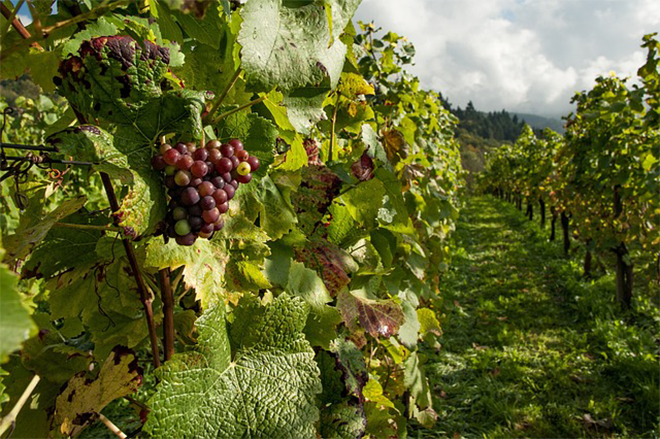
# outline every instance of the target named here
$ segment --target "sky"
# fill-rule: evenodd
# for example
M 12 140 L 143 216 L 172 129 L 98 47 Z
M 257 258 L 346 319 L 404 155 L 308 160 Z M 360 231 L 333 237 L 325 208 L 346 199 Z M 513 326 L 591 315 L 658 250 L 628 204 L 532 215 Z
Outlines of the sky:
M 354 19 L 374 23 L 385 31 L 393 31 L 408 38 L 416 47 L 415 65 L 408 70 L 419 77 L 424 87 L 441 92 L 452 104 L 464 107 L 470 101 L 481 111 L 506 111 L 556 117 L 567 114 L 573 109 L 570 100 L 575 92 L 592 88 L 596 77 L 614 72 L 620 77 L 634 77 L 638 68 L 645 63 L 646 51 L 640 47 L 644 33 L 660 32 L 660 0 L 363 0 Z

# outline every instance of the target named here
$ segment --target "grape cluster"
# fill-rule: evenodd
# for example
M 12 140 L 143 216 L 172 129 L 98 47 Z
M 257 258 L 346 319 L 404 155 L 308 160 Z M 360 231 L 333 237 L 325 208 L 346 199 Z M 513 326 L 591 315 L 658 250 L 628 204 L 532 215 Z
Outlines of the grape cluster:
M 160 153 L 152 158 L 152 165 L 155 170 L 164 171 L 165 182 L 170 200 L 167 218 L 168 228 L 167 234 L 179 244 L 188 246 L 193 245 L 198 237 L 209 239 L 225 225 L 222 215 L 229 210 L 228 202 L 234 197 L 236 191 L 241 183 L 249 183 L 252 178 L 251 172 L 256 171 L 260 164 L 258 158 L 249 154 L 239 139 L 233 139 L 226 143 L 211 139 L 204 147 L 198 147 L 192 142 L 185 143 L 179 142 L 173 147 L 169 144 L 165 143 L 160 146 Z

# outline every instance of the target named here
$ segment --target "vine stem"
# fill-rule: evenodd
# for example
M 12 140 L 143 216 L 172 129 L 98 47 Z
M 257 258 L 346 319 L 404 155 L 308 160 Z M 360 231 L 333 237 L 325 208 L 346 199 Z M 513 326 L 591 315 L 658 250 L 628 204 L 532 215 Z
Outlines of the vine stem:
M 228 85 L 218 99 L 213 103 L 212 107 L 209 112 L 205 118 L 207 120 L 212 120 L 214 115 L 226 97 L 233 88 L 235 84 L 239 78 L 242 71 L 242 67 L 239 67 L 233 76 Z
M 113 433 L 118 437 L 122 439 L 126 439 L 127 435 L 122 432 L 118 427 L 102 414 L 99 414 L 99 420 Z
M 0 9 L 2 14 L 11 24 L 23 39 L 29 39 L 30 35 L 19 19 L 15 16 L 25 0 L 22 0 L 14 9 L 14 11 L 10 11 L 8 7 L 4 3 L 0 3 Z M 30 44 L 31 46 L 43 51 L 43 49 L 38 43 L 34 42 Z
M 131 269 L 135 278 L 141 302 L 143 306 L 147 323 L 153 359 L 153 364 L 155 368 L 161 367 L 158 342 L 155 326 L 152 302 L 152 297 L 148 295 L 146 286 L 138 265 L 134 250 L 130 242 L 127 238 L 123 238 L 122 241 Z M 92 16 L 108 4 L 111 0 L 104 0 L 102 4 L 96 9 L 92 10 L 85 14 L 75 16 L 69 19 L 58 23 L 43 30 L 42 38 L 53 30 L 84 21 Z M 116 213 L 119 209 L 119 205 L 109 176 L 106 172 L 100 172 L 101 178 L 112 211 Z M 86 118 L 72 106 L 78 120 L 82 124 L 87 123 Z M 18 32 L 25 41 L 34 39 L 24 27 L 24 32 Z M 128 1 L 126 0 L 120 0 L 107 7 L 111 10 Z M 7 56 L 7 50 L 0 55 L 0 60 Z
M 108 231 L 113 232 L 122 233 L 123 229 L 119 227 L 106 225 L 108 226 L 94 225 L 78 224 L 57 222 L 52 226 L 57 227 L 68 228 L 89 230 L 104 231 L 104 232 Z
M 22 408 L 34 390 L 41 379 L 39 375 L 35 375 L 30 382 L 19 399 L 16 404 L 12 409 L 0 422 L 0 436 L 2 436 L 9 428 L 14 426 L 17 417 Z
M 213 121 L 213 125 L 217 123 L 224 118 L 230 115 L 243 110 L 259 103 L 266 99 L 266 96 L 263 96 L 259 98 L 249 102 L 236 108 L 221 114 Z
M 153 358 L 153 364 L 155 368 L 161 367 L 160 357 L 152 304 L 153 299 L 147 292 L 147 288 L 143 278 L 131 243 L 127 238 L 123 238 L 122 241 L 130 266 L 136 281 L 141 302 L 143 306 L 148 327 L 149 336 Z M 107 173 L 101 172 L 101 176 L 103 185 L 110 203 L 111 211 L 116 212 L 120 209 L 110 178 Z
M 174 343 L 174 320 L 173 316 L 174 312 L 174 300 L 171 285 L 170 272 L 170 268 L 164 268 L 159 271 L 161 290 L 161 296 L 163 304 L 163 311 L 164 315 L 163 326 L 164 348 L 164 356 L 166 362 L 175 354 Z

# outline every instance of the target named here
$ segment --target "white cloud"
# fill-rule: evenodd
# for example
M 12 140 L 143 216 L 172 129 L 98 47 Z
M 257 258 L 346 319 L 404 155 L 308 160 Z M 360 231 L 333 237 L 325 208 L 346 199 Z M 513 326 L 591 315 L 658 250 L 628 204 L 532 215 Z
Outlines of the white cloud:
M 17 15 L 23 25 L 26 26 L 32 23 L 32 19 L 30 15 L 18 14 Z
M 570 110 L 570 99 L 575 92 L 592 86 L 596 77 L 614 71 L 621 76 L 633 76 L 645 58 L 639 46 L 643 35 L 660 29 L 660 2 L 656 0 L 462 0 L 364 0 L 355 18 L 364 21 L 374 21 L 386 31 L 391 30 L 405 36 L 414 43 L 417 50 L 416 65 L 411 68 L 425 86 L 443 92 L 454 104 L 465 106 L 470 99 L 478 109 L 490 111 L 505 108 L 510 111 L 529 112 L 550 115 L 567 114 Z

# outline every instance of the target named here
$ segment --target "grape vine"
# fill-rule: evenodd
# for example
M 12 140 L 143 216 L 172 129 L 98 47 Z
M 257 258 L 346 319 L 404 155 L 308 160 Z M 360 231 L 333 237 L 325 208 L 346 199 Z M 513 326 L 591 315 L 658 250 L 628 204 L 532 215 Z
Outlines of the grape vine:
M 3 78 L 29 74 L 49 97 L 20 102 L 27 110 L 23 116 L 10 116 L 11 128 L 2 133 L 6 151 L 21 153 L 8 144 L 46 144 L 56 175 L 32 168 L 19 189 L 26 205 L 16 204 L 17 186 L 2 184 L 2 323 L 9 325 L 0 350 L 4 378 L 0 385 L 3 433 L 11 425 L 14 437 L 84 436 L 101 427 L 143 437 L 364 437 L 406 437 L 409 422 L 431 425 L 436 421 L 420 343 L 437 348 L 440 333 L 438 287 L 451 255 L 450 238 L 458 212 L 456 199 L 462 176 L 458 146 L 453 137 L 454 117 L 444 109 L 439 93 L 420 89 L 419 80 L 404 70 L 414 57 L 414 47 L 402 37 L 361 22 L 357 30 L 351 20 L 360 0 L 311 2 L 175 2 L 152 0 L 142 2 L 58 3 L 57 10 L 33 9 L 33 22 L 22 31 L 4 17 L 2 41 Z M 25 394 L 34 400 L 21 406 Z

